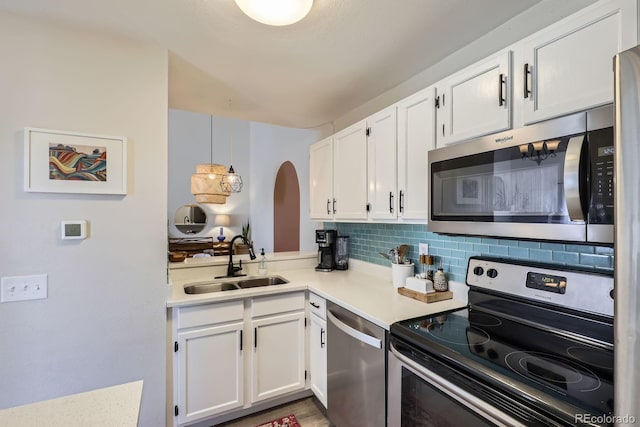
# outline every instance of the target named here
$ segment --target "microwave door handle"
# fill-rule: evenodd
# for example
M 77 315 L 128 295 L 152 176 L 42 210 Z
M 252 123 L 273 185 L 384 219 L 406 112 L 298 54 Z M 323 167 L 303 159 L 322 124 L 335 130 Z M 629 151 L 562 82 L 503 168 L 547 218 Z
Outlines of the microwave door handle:
M 586 182 L 581 182 L 586 179 L 586 173 L 583 172 L 586 164 L 583 154 L 583 150 L 585 143 L 585 135 L 580 135 L 570 138 L 568 143 L 564 161 L 564 188 L 565 198 L 570 221 L 585 221 L 584 207 L 586 204 L 584 201 L 585 195 L 583 194 L 586 187 Z

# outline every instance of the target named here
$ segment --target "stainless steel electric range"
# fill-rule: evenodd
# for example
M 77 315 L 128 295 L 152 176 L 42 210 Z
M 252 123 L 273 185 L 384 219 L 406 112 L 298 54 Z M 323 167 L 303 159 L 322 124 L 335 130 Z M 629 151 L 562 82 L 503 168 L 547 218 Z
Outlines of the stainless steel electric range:
M 463 309 L 396 323 L 391 326 L 388 389 L 388 426 L 452 426 L 469 425 L 548 426 L 611 425 L 613 420 L 613 275 L 606 273 L 574 269 L 555 265 L 523 262 L 489 257 L 472 257 L 469 261 L 466 280 L 469 287 L 469 306 Z

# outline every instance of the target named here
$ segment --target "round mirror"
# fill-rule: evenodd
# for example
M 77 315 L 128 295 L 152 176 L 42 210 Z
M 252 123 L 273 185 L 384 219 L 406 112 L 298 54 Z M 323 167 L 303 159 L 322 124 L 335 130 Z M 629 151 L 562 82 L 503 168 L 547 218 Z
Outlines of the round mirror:
M 190 205 L 185 205 L 177 209 L 174 218 L 174 224 L 179 231 L 185 234 L 197 234 L 203 230 L 207 222 L 207 216 L 204 210 L 199 206 L 195 204 L 188 204 Z

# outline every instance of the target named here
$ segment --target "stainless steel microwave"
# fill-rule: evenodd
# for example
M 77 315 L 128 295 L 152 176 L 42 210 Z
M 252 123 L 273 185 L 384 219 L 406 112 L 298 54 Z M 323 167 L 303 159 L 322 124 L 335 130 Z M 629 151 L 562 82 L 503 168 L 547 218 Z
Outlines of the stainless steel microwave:
M 614 157 L 613 106 L 607 106 L 480 138 L 474 140 L 429 151 L 428 164 L 430 173 L 429 200 L 429 230 L 439 233 L 609 244 L 613 244 L 613 214 Z

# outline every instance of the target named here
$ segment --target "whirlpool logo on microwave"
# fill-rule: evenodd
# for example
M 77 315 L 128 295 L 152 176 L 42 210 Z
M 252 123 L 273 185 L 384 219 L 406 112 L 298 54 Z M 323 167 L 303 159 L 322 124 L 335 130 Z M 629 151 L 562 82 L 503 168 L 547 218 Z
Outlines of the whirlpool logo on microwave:
M 507 142 L 511 140 L 513 140 L 513 135 L 509 135 L 511 136 L 500 137 L 502 138 L 496 138 L 495 141 L 497 143 L 502 143 Z

